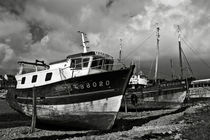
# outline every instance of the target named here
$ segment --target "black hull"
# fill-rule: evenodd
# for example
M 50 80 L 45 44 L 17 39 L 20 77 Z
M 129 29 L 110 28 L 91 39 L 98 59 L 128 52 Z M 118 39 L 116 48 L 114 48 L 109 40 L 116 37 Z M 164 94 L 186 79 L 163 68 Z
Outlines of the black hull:
M 81 128 L 100 129 L 110 129 L 113 124 L 120 107 L 121 99 L 125 92 L 128 83 L 134 68 L 132 65 L 130 68 L 107 72 L 99 73 L 77 77 L 76 77 L 48 85 L 37 87 L 34 90 L 37 97 L 37 117 L 38 121 L 42 122 L 46 122 L 50 124 L 61 125 L 65 124 L 72 127 L 71 125 L 80 123 L 84 125 L 79 125 Z M 7 101 L 12 108 L 30 117 L 32 113 L 32 88 L 24 89 L 17 89 L 13 88 L 8 91 L 7 97 Z M 93 123 L 94 120 L 101 123 Z M 110 105 L 113 104 L 113 107 Z M 119 104 L 119 107 L 116 106 Z

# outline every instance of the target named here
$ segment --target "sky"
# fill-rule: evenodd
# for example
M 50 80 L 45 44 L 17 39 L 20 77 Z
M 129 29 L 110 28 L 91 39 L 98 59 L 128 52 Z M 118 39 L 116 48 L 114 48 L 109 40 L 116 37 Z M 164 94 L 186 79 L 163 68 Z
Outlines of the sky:
M 70 54 L 82 52 L 81 41 L 80 34 L 76 31 L 82 31 L 86 33 L 89 41 L 90 50 L 101 51 L 113 55 L 117 60 L 120 47 L 120 39 L 122 39 L 122 55 L 123 61 L 128 62 L 134 61 L 141 70 L 147 75 L 152 77 L 154 70 L 154 61 L 156 53 L 156 30 L 157 24 L 160 28 L 160 38 L 159 71 L 159 76 L 170 77 L 171 73 L 170 62 L 171 58 L 173 61 L 173 71 L 178 77 L 179 73 L 178 46 L 178 40 L 177 25 L 179 25 L 181 30 L 182 44 L 182 48 L 191 66 L 193 73 L 196 78 L 209 78 L 210 76 L 210 14 L 210 0 L 117 0 L 28 0 L 17 4 L 13 4 L 15 8 L 19 10 L 18 14 L 13 14 L 11 8 L 0 7 L 0 74 L 10 73 L 15 74 L 18 68 L 17 61 L 23 60 L 32 62 L 36 59 L 43 60 L 47 63 L 63 59 Z M 45 38 L 37 41 L 33 41 L 33 36 L 30 29 L 29 23 L 37 23 L 46 30 Z M 187 75 L 187 67 L 185 67 Z M 186 65 L 186 60 L 183 64 Z

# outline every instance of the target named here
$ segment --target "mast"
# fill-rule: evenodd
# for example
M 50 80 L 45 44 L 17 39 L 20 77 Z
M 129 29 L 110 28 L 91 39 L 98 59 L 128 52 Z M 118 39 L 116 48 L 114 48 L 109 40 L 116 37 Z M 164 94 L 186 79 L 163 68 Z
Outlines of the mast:
M 86 46 L 86 43 L 90 42 L 85 40 L 86 38 L 87 40 L 86 34 L 84 32 L 78 31 L 81 35 L 82 39 L 83 52 L 85 53 L 88 52 L 88 48 L 90 48 Z
M 155 72 L 155 83 L 157 83 L 158 71 L 158 66 L 159 52 L 159 46 L 160 34 L 159 33 L 160 29 L 158 25 L 158 22 L 156 25 L 157 35 L 156 33 L 157 39 L 157 46 L 156 59 Z
M 179 57 L 180 67 L 181 76 L 180 74 L 180 79 L 183 79 L 183 67 L 182 58 L 182 54 L 181 41 L 181 34 L 180 27 L 181 26 L 177 25 L 178 37 L 179 53 Z
M 174 60 L 170 59 L 171 72 L 172 73 L 171 75 L 172 81 L 174 79 L 173 66 L 173 61 Z
M 122 39 L 120 39 L 120 45 L 119 58 L 119 62 L 121 62 L 122 52 Z
M 141 59 L 139 55 L 139 60 L 138 71 L 141 72 Z M 140 74 L 140 73 L 139 72 L 139 74 Z

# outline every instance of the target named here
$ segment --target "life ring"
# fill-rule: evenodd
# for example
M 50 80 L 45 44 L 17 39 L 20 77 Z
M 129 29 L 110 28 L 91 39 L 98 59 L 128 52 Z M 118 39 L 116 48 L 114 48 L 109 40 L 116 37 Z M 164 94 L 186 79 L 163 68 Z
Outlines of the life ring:
M 137 104 L 138 100 L 137 95 L 135 94 L 131 94 L 131 103 L 135 106 Z

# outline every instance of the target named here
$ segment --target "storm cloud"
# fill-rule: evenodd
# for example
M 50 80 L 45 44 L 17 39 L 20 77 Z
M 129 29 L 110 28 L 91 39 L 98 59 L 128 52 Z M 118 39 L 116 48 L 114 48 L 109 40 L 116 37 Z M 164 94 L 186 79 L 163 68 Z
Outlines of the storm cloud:
M 160 27 L 160 70 L 164 73 L 170 73 L 169 60 L 173 59 L 178 66 L 178 60 L 177 25 L 180 25 L 183 39 L 182 47 L 194 71 L 195 76 L 200 77 L 205 77 L 209 75 L 209 67 L 205 65 L 210 62 L 209 52 L 210 54 L 210 33 L 210 13 L 210 2 L 207 0 L 196 1 L 196 0 L 132 0 L 106 0 L 102 1 L 94 0 L 43 0 L 13 1 L 10 0 L 6 1 L 0 0 L 0 7 L 1 12 L 0 17 L 0 39 L 1 43 L 0 48 L 0 66 L 1 72 L 6 72 L 15 73 L 16 65 L 17 60 L 33 61 L 38 58 L 49 62 L 61 59 L 70 54 L 77 53 L 82 51 L 80 37 L 77 31 L 83 31 L 87 33 L 91 50 L 103 51 L 112 55 L 117 59 L 120 46 L 120 39 L 123 40 L 123 54 L 124 61 L 129 61 L 133 60 L 137 62 L 140 60 L 145 73 L 148 73 L 151 64 L 155 57 L 156 49 L 156 22 Z M 203 72 L 196 66 L 202 67 Z M 198 61 L 202 59 L 202 63 Z

